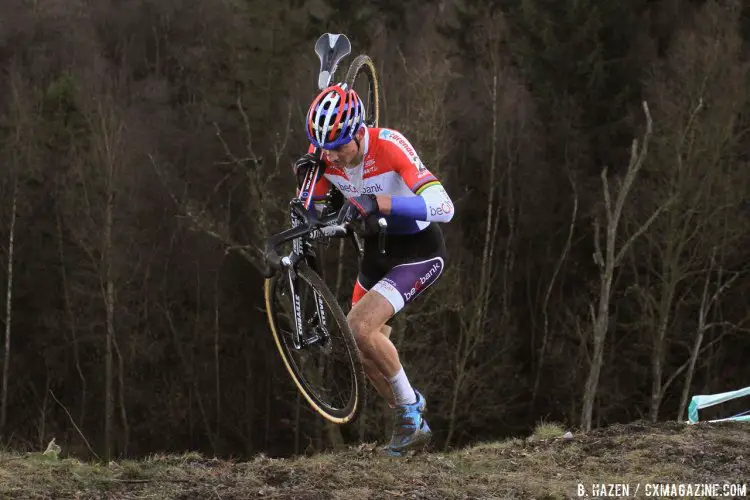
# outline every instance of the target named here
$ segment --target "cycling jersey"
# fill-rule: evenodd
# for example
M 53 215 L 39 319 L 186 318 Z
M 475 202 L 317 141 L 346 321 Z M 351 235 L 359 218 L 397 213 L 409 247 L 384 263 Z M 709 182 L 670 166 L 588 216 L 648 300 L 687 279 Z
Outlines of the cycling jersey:
M 423 230 L 433 222 L 447 222 L 451 220 L 454 210 L 452 201 L 438 180 L 424 165 L 413 147 L 399 131 L 385 128 L 366 128 L 362 142 L 363 154 L 362 162 L 354 167 L 336 167 L 324 158 L 326 166 L 323 178 L 318 179 L 312 195 L 314 202 L 321 204 L 332 185 L 346 197 L 351 198 L 362 194 L 391 195 L 392 199 L 391 215 L 384 216 L 388 223 L 387 234 L 414 234 Z
M 445 247 L 441 230 L 431 222 L 449 222 L 455 213 L 453 203 L 438 179 L 427 169 L 408 140 L 398 131 L 385 128 L 366 128 L 362 142 L 363 156 L 360 164 L 351 168 L 332 165 L 324 156 L 325 170 L 322 178 L 318 179 L 312 193 L 312 201 L 322 204 L 332 186 L 348 198 L 364 194 L 391 195 L 391 213 L 384 216 L 388 222 L 387 233 L 386 254 L 379 254 L 377 235 L 365 236 L 364 253 L 352 296 L 352 306 L 369 290 L 377 291 L 393 306 L 394 314 L 411 302 L 441 277 L 445 263 Z

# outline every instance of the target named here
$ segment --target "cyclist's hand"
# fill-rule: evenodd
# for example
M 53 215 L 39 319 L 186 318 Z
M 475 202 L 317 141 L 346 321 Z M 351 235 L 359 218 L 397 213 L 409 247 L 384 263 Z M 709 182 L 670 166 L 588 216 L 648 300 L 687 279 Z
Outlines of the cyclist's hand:
M 298 183 L 298 187 L 301 187 L 305 177 L 310 169 L 318 165 L 322 166 L 322 160 L 312 153 L 306 153 L 296 160 L 293 167 Z
M 347 199 L 339 212 L 337 221 L 339 225 L 359 219 L 366 219 L 369 215 L 378 213 L 379 210 L 376 196 L 372 194 L 366 194 Z

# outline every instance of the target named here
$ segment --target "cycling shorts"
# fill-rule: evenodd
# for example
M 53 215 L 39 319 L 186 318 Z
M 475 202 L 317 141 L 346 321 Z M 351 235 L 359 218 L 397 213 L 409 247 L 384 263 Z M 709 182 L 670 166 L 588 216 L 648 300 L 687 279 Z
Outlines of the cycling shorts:
M 352 306 L 369 290 L 374 290 L 387 299 L 394 309 L 394 314 L 400 311 L 407 304 L 413 301 L 442 276 L 444 269 L 446 254 L 444 239 L 439 224 L 433 223 L 416 234 L 390 235 L 386 236 L 386 253 L 380 254 L 378 235 L 364 238 L 364 253 L 352 297 Z

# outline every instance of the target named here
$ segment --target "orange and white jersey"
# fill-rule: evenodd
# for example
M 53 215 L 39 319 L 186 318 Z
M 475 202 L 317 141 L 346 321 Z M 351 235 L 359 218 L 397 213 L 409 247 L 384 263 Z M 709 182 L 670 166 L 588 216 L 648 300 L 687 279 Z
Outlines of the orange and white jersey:
M 347 198 L 365 194 L 388 195 L 392 197 L 392 212 L 386 218 L 388 222 L 388 234 L 409 234 L 421 231 L 432 222 L 449 222 L 453 216 L 454 208 L 452 201 L 439 181 L 423 164 L 414 148 L 402 134 L 392 129 L 382 128 L 366 128 L 362 145 L 364 151 L 362 162 L 355 167 L 347 168 L 336 167 L 324 158 L 326 166 L 323 178 L 318 180 L 313 191 L 313 201 L 320 202 L 324 199 L 331 186 L 336 187 Z

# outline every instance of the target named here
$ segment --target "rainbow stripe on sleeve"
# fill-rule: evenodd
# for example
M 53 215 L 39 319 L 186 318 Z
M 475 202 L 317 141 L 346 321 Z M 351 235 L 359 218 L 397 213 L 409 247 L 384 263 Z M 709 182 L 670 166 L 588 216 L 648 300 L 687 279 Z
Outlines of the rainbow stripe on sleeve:
M 419 195 L 423 192 L 430 187 L 440 185 L 440 182 L 437 180 L 431 180 L 420 186 L 416 189 L 415 194 Z

